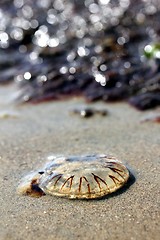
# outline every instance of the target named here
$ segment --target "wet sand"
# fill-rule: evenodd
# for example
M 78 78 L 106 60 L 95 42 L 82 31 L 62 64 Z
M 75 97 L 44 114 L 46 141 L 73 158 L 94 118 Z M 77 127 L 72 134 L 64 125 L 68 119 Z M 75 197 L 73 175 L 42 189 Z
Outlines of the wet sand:
M 160 186 L 159 175 L 160 167 L 159 163 L 160 157 L 160 125 L 152 122 L 145 122 L 141 123 L 139 120 L 152 111 L 144 112 L 139 112 L 125 103 L 107 104 L 100 103 L 92 104 L 89 106 L 102 107 L 109 110 L 109 115 L 104 117 L 97 115 L 88 119 L 83 119 L 76 115 L 70 115 L 69 110 L 75 107 L 84 105 L 83 99 L 73 99 L 63 102 L 53 102 L 36 105 L 29 104 L 16 107 L 15 111 L 18 112 L 18 117 L 11 116 L 7 118 L 0 118 L 0 159 L 1 163 L 0 174 L 1 178 L 0 185 L 0 239 L 13 240 L 33 239 L 58 240 L 92 239 L 107 240 L 121 239 L 126 240 L 158 240 L 160 235 L 160 230 L 159 226 L 160 218 L 160 213 L 159 204 L 160 200 L 159 193 Z M 124 161 L 127 165 L 135 177 L 135 182 L 132 181 L 127 187 L 112 195 L 100 200 L 85 201 L 83 200 L 71 200 L 50 196 L 46 196 L 39 198 L 34 198 L 17 195 L 16 190 L 18 184 L 21 178 L 30 171 L 43 164 L 45 156 L 50 153 L 75 155 L 73 154 L 107 153 L 111 153 Z M 2 101 L 0 107 L 2 109 Z

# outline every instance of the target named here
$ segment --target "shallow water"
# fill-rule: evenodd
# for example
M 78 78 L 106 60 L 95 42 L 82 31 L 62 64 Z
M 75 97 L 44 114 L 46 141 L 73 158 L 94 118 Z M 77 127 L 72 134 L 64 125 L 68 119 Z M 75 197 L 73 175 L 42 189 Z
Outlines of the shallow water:
M 99 100 L 108 101 L 126 100 L 139 109 L 143 110 L 155 107 L 160 104 L 160 50 L 158 46 L 160 34 L 159 20 L 160 16 L 160 4 L 156 1 L 137 1 L 121 0 L 117 1 L 89 0 L 81 1 L 73 0 L 67 1 L 59 0 L 33 1 L 27 0 L 21 1 L 15 0 L 13 1 L 1 1 L 0 8 L 0 81 L 2 84 L 14 81 L 19 89 L 17 96 L 17 100 L 21 102 L 38 102 L 46 100 L 61 99 L 65 97 L 77 96 L 82 95 L 89 101 L 95 101 Z

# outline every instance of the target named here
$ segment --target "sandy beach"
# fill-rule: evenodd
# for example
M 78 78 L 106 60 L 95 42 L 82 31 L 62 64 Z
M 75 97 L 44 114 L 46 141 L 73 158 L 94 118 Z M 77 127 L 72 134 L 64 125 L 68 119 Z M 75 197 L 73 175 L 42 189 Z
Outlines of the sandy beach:
M 158 240 L 160 235 L 160 210 L 159 205 L 160 201 L 159 192 L 160 186 L 159 175 L 160 167 L 159 163 L 160 157 L 160 127 L 158 123 L 148 122 L 140 122 L 141 118 L 153 111 L 144 112 L 140 112 L 125 103 L 105 104 L 100 102 L 95 104 L 90 104 L 90 106 L 103 108 L 108 110 L 108 115 L 104 117 L 97 115 L 88 119 L 84 119 L 76 115 L 70 114 L 70 109 L 79 106 L 85 106 L 84 100 L 75 98 L 67 101 L 43 103 L 36 105 L 29 104 L 13 107 L 13 110 L 18 113 L 16 117 L 12 116 L 0 119 L 0 159 L 1 163 L 0 174 L 1 178 L 0 185 L 0 213 L 1 217 L 0 222 L 0 239 L 5 240 L 30 240 L 32 239 L 39 240 L 43 239 L 48 240 L 73 240 L 78 239 L 87 240 L 91 239 L 108 240 Z M 105 198 L 98 200 L 87 201 L 81 200 L 70 200 L 47 195 L 40 198 L 33 198 L 26 196 L 20 196 L 16 194 L 16 189 L 22 177 L 43 164 L 46 156 L 50 153 L 72 155 L 99 153 L 110 153 L 116 156 L 124 162 L 133 174 L 135 178 L 125 189 Z M 1 97 L 0 108 L 7 108 L 3 103 Z M 0 91 L 4 92 L 3 87 Z M 159 111 L 158 107 L 155 111 Z

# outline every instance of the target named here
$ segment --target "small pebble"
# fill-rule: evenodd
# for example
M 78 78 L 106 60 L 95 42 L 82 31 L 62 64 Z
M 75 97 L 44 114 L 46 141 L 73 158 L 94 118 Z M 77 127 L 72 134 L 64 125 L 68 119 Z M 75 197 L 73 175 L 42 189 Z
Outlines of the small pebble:
M 12 110 L 3 110 L 1 111 L 0 112 L 0 119 L 16 118 L 20 115 L 16 112 Z
M 151 122 L 160 123 L 160 113 L 158 114 L 150 114 L 146 116 L 142 119 L 141 118 L 141 122 Z
M 82 117 L 83 118 L 88 118 L 92 117 L 96 114 L 103 116 L 106 116 L 108 113 L 108 111 L 104 109 L 98 109 L 86 107 L 80 109 L 76 108 L 74 109 L 70 112 L 76 114 Z

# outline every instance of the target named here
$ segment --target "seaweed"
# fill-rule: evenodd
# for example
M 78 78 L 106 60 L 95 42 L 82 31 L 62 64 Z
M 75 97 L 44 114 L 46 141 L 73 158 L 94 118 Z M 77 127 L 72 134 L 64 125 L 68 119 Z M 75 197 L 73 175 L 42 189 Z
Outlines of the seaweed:
M 73 96 L 83 96 L 89 101 L 115 101 L 126 100 L 140 110 L 146 110 L 160 105 L 160 79 L 159 75 L 160 65 L 160 51 L 159 47 L 160 43 L 160 30 L 159 26 L 160 10 L 160 4 L 156 1 L 135 1 L 131 3 L 127 0 L 123 1 L 84 1 L 78 1 L 74 0 L 66 1 L 61 0 L 31 1 L 30 0 L 20 1 L 3 1 L 0 5 L 0 83 L 2 84 L 11 82 L 15 82 L 20 90 L 18 97 L 19 102 L 39 102 L 43 101 L 64 99 Z

